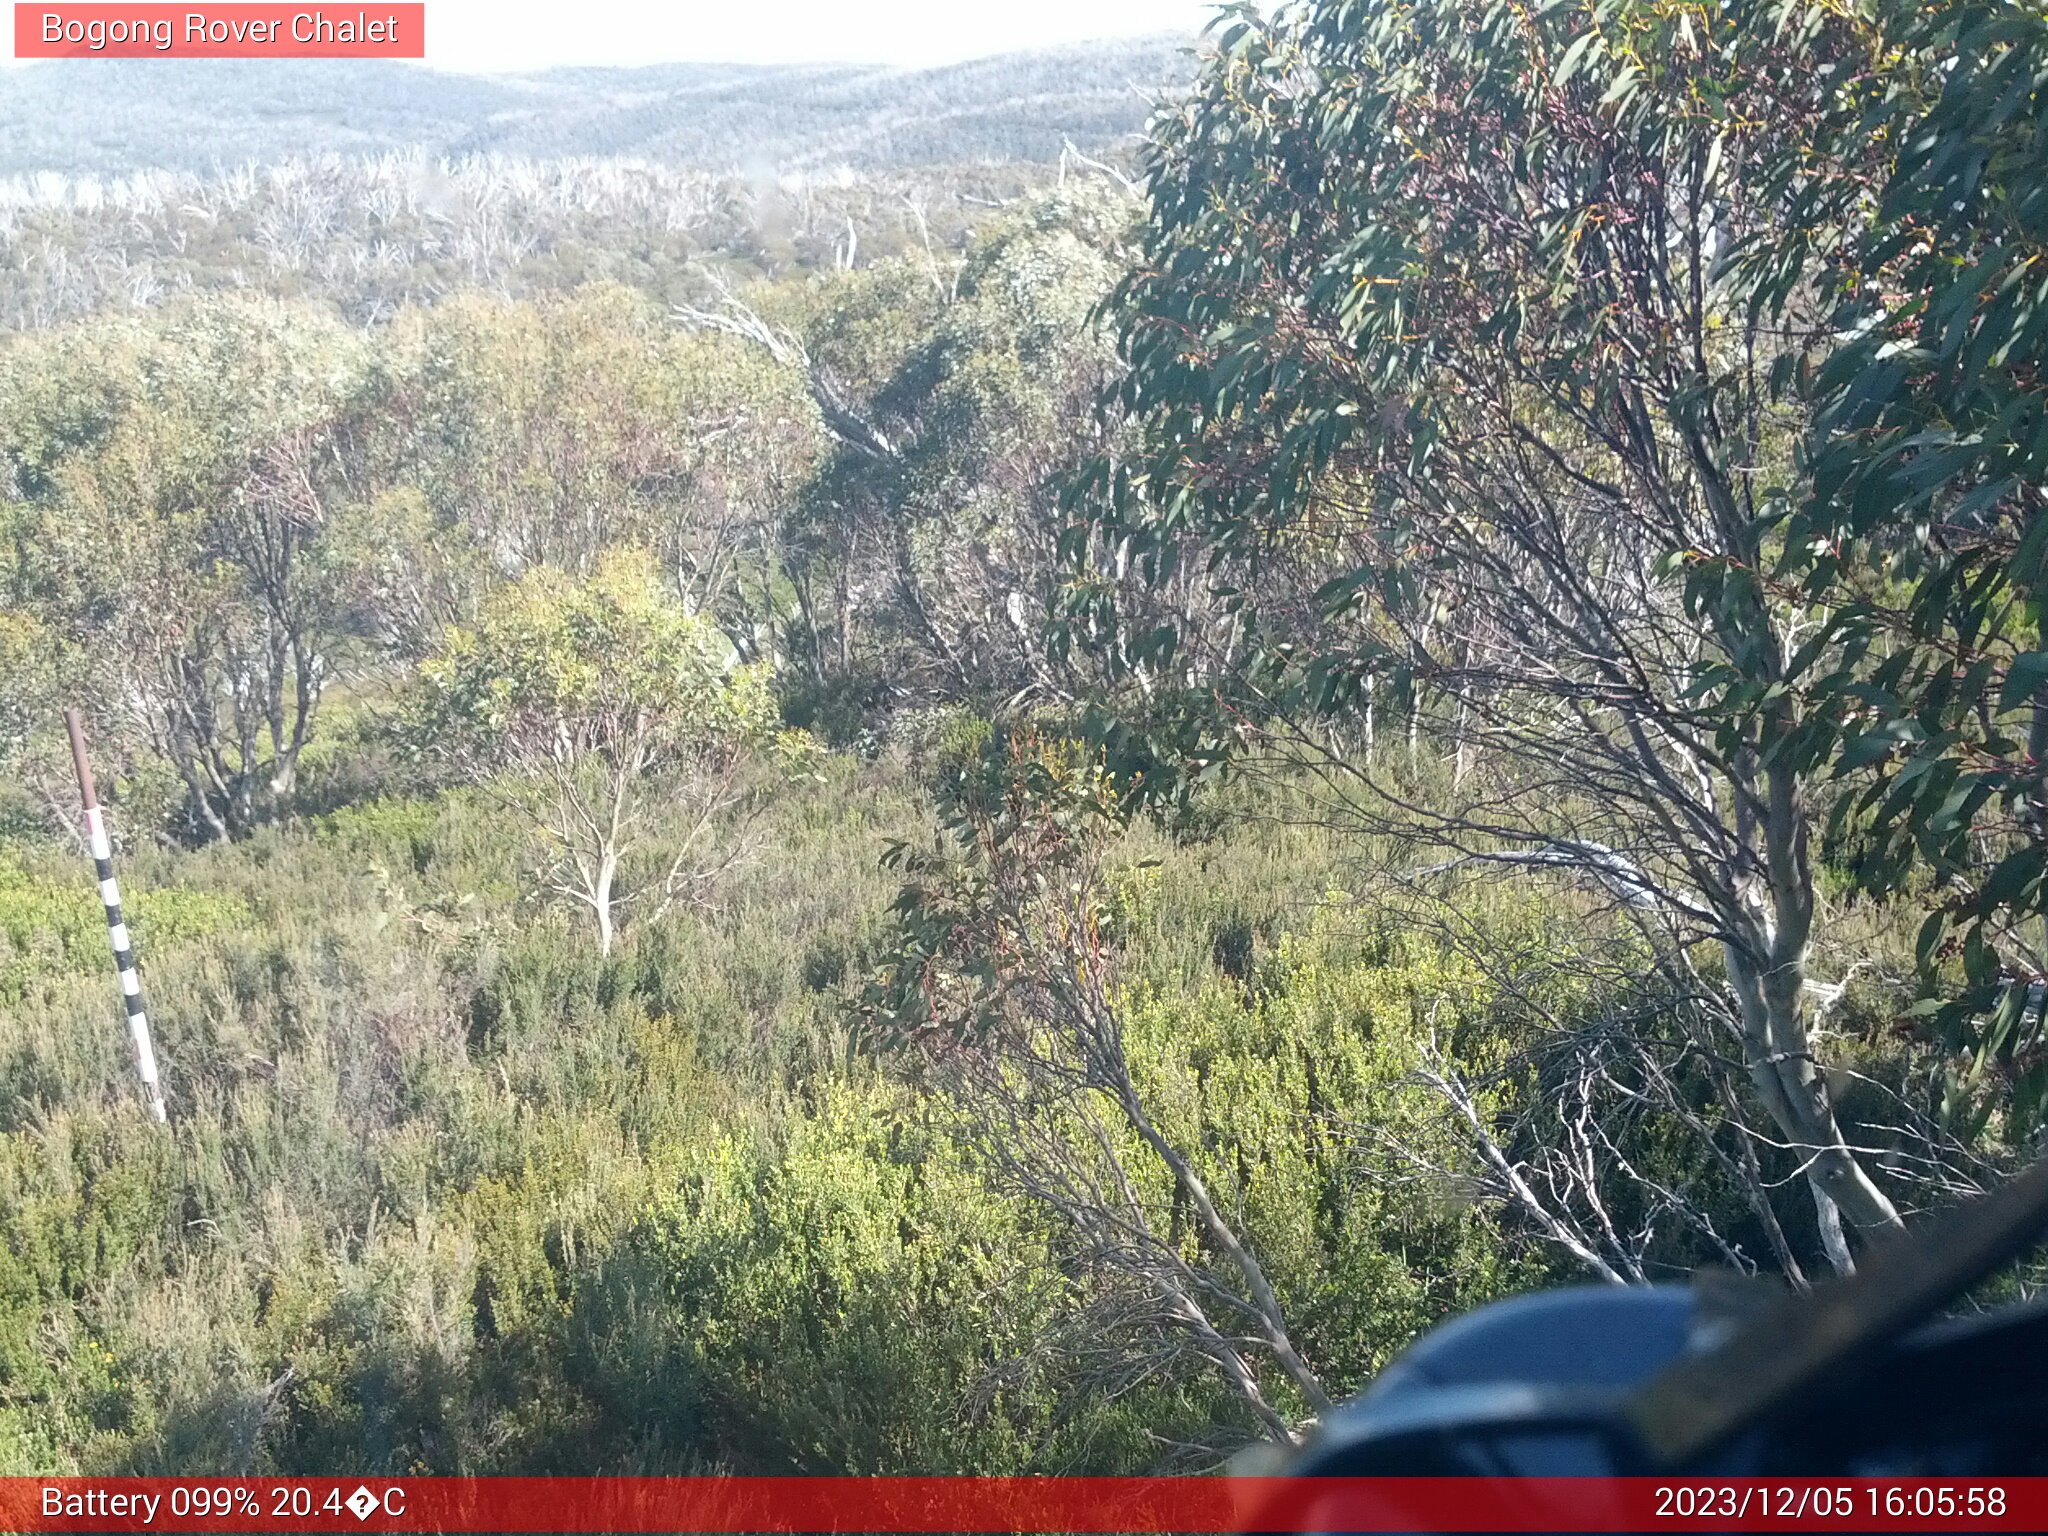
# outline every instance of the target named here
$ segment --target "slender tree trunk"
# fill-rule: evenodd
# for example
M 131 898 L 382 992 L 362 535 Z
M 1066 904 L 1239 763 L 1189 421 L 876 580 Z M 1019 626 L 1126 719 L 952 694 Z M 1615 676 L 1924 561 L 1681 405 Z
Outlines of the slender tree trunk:
M 1298 1444 L 1298 1438 L 1284 1419 L 1267 1400 L 1242 1351 L 1220 1333 L 1197 1303 L 1183 1292 L 1174 1289 L 1167 1297 L 1167 1306 L 1194 1334 L 1203 1353 L 1214 1362 L 1232 1390 L 1265 1426 L 1272 1440 L 1281 1445 Z
M 1814 1066 L 1805 1018 L 1803 945 L 1796 963 L 1789 960 L 1762 974 L 1750 955 L 1730 945 L 1726 956 L 1742 1012 L 1746 1067 L 1753 1086 L 1812 1185 L 1823 1218 L 1823 1241 L 1831 1263 L 1842 1273 L 1850 1268 L 1847 1246 L 1829 1241 L 1825 1209 L 1818 1202 L 1825 1198 L 1857 1230 L 1871 1237 L 1904 1230 L 1897 1209 L 1871 1178 L 1846 1141 L 1834 1113 L 1824 1078 Z
M 205 783 L 195 766 L 179 746 L 174 742 L 169 753 L 188 791 L 188 803 L 194 824 L 203 826 L 214 840 L 225 843 L 231 840 L 231 830 L 227 822 L 214 807 Z
M 1842 1275 L 1854 1274 L 1854 1261 L 1843 1225 L 1840 1208 L 1821 1185 L 1809 1180 L 1809 1185 L 1816 1208 L 1817 1225 L 1823 1249 L 1831 1265 Z
M 1173 1175 L 1178 1190 L 1184 1194 L 1214 1247 L 1226 1257 L 1246 1281 L 1267 1347 L 1318 1415 L 1326 1413 L 1334 1406 L 1319 1376 L 1301 1356 L 1290 1337 L 1282 1307 L 1261 1264 L 1216 1207 L 1203 1180 L 1180 1151 L 1156 1127 L 1140 1103 L 1127 1071 L 1120 1070 L 1115 1089 L 1127 1122 Z
M 600 855 L 597 873 L 590 896 L 599 932 L 601 956 L 608 957 L 612 951 L 615 935 L 613 908 L 613 893 L 617 864 L 616 854 L 608 848 Z
M 1851 1273 L 1854 1262 L 1840 1224 L 1843 1219 L 1868 1239 L 1904 1230 L 1898 1210 L 1868 1173 L 1840 1130 L 1825 1079 L 1815 1065 L 1808 1027 L 1806 988 L 1815 905 L 1809 829 L 1803 781 L 1782 758 L 1751 779 L 1761 816 L 1743 816 L 1744 841 L 1761 859 L 1763 878 L 1737 884 L 1739 942 L 1728 942 L 1724 951 L 1740 1010 L 1747 1075 L 1814 1191 L 1824 1250 L 1838 1273 Z

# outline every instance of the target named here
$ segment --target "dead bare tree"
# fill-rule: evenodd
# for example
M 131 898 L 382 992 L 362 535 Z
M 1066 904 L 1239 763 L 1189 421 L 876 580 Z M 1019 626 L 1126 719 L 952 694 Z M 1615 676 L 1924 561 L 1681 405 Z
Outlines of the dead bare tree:
M 802 371 L 824 421 L 834 438 L 856 453 L 881 462 L 892 462 L 900 455 L 898 445 L 859 409 L 841 379 L 829 368 L 814 360 L 801 338 L 788 328 L 773 324 L 740 297 L 722 277 L 711 273 L 708 278 L 716 300 L 715 306 L 679 305 L 675 311 L 678 321 L 690 327 L 733 336 L 764 348 L 777 363 Z
M 1763 1232 L 1774 1266 L 1796 1290 L 1807 1288 L 1807 1276 L 1772 1204 L 1772 1188 L 1741 1119 L 1722 1117 L 1732 1102 L 1724 1063 L 1689 1040 L 1660 1038 L 1636 1020 L 1606 1020 L 1553 1035 L 1477 1082 L 1432 1035 L 1414 1079 L 1454 1120 L 1470 1161 L 1454 1167 L 1373 1127 L 1353 1127 L 1352 1134 L 1379 1144 L 1394 1160 L 1444 1179 L 1466 1179 L 1545 1243 L 1555 1246 L 1596 1277 L 1611 1284 L 1642 1284 L 1671 1271 L 1670 1253 L 1700 1246 L 1733 1273 L 1754 1273 L 1759 1261 L 1714 1218 L 1726 1201 L 1698 1186 L 1713 1182 L 1732 1192 Z M 1682 1125 L 1701 1155 L 1681 1176 L 1642 1167 L 1631 1145 L 1646 1122 Z

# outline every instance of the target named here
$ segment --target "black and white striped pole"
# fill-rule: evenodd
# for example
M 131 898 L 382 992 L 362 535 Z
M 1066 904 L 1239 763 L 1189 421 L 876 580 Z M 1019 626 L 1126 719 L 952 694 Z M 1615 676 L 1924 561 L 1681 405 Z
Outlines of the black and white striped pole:
M 68 708 L 64 713 L 81 796 L 90 849 L 96 869 L 138 1071 L 154 1119 L 161 1124 L 168 1120 L 142 994 L 139 975 L 123 915 L 118 885 L 113 872 L 110 843 L 89 764 L 80 713 Z

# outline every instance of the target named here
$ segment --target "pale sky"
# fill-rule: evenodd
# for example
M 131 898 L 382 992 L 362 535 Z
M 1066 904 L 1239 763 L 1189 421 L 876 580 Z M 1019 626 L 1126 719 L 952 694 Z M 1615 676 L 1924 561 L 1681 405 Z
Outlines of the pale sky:
M 757 0 L 427 0 L 428 64 L 465 71 L 528 70 L 563 64 L 625 65 L 682 61 L 765 63 L 836 61 L 928 66 L 1005 52 L 1104 38 L 1198 31 L 1215 14 L 1213 0 L 1034 0 Z
M 526 71 L 561 65 L 630 65 L 675 62 L 793 63 L 843 62 L 930 66 L 994 54 L 1101 39 L 1175 33 L 1194 35 L 1215 15 L 1215 0 L 427 0 L 427 65 L 440 69 L 483 72 Z

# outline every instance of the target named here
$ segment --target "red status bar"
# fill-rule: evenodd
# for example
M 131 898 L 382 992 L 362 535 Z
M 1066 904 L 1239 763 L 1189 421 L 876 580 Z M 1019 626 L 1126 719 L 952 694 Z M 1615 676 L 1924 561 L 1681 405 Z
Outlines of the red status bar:
M 17 1532 L 956 1532 L 1232 1532 L 1236 1531 L 1529 1532 L 2048 1530 L 2048 1478 L 1974 1479 L 1050 1478 L 365 1478 L 0 1479 L 0 1529 Z
M 218 3 L 197 5 L 72 3 L 19 3 L 14 5 L 14 49 L 17 58 L 425 58 L 425 3 L 330 4 Z

